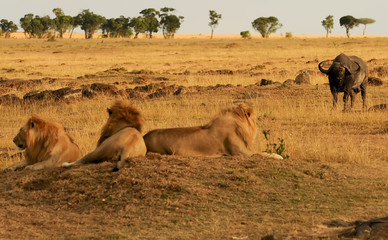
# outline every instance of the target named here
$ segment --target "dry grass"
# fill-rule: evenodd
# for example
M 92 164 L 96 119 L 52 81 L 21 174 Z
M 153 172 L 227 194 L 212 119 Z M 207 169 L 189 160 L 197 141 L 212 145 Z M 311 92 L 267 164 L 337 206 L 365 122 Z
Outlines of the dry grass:
M 96 82 L 111 83 L 117 82 L 120 89 L 132 88 L 136 86 L 132 81 L 135 76 L 146 76 L 151 79 L 149 83 L 164 82 L 168 85 L 195 86 L 214 86 L 218 84 L 231 84 L 235 87 L 152 99 L 141 99 L 133 100 L 145 118 L 144 132 L 156 128 L 200 125 L 208 122 L 220 109 L 230 106 L 238 101 L 244 101 L 253 106 L 258 115 L 258 135 L 254 144 L 257 151 L 263 151 L 267 144 L 261 131 L 270 129 L 272 142 L 277 142 L 279 138 L 284 139 L 289 160 L 273 163 L 267 161 L 268 168 L 253 172 L 244 169 L 238 169 L 237 165 L 225 167 L 229 171 L 236 170 L 231 174 L 251 180 L 240 184 L 228 178 L 227 184 L 232 184 L 233 189 L 224 194 L 219 192 L 223 183 L 210 182 L 214 192 L 209 192 L 204 181 L 221 181 L 226 173 L 222 173 L 223 167 L 216 166 L 217 172 L 211 173 L 213 165 L 205 166 L 192 173 L 190 168 L 184 168 L 194 180 L 184 178 L 175 169 L 172 176 L 179 178 L 183 185 L 199 195 L 191 202 L 192 194 L 183 194 L 184 199 L 177 197 L 164 201 L 162 207 L 153 205 L 162 200 L 151 194 L 143 208 L 143 212 L 129 208 L 141 221 L 128 228 L 113 228 L 112 234 L 119 231 L 117 238 L 130 235 L 148 238 L 164 233 L 172 238 L 190 239 L 189 232 L 194 230 L 193 238 L 242 237 L 249 236 L 253 238 L 272 231 L 284 234 L 306 230 L 328 218 L 346 217 L 348 221 L 360 217 L 370 217 L 387 214 L 388 208 L 386 201 L 380 201 L 386 194 L 387 183 L 376 175 L 372 183 L 368 184 L 368 175 L 382 174 L 388 166 L 388 121 L 387 112 L 362 112 L 361 94 L 357 94 L 355 112 L 342 113 L 342 100 L 337 110 L 331 110 L 331 97 L 326 77 L 318 72 L 317 65 L 319 61 L 333 58 L 341 52 L 359 56 L 367 61 L 371 74 L 384 80 L 385 86 L 368 87 L 368 105 L 388 103 L 387 72 L 384 70 L 388 60 L 388 43 L 386 38 L 298 38 L 292 39 L 275 38 L 245 40 L 234 38 L 210 39 L 198 38 L 184 38 L 172 40 L 156 39 L 97 39 L 87 40 L 79 39 L 50 41 L 31 39 L 0 39 L 0 77 L 7 79 L 42 79 L 43 84 L 23 89 L 14 89 L 7 91 L 22 97 L 25 93 L 69 86 L 76 88 Z M 42 102 L 30 104 L 0 105 L 0 148 L 15 152 L 13 137 L 31 114 L 35 113 L 62 124 L 74 138 L 84 154 L 94 149 L 100 129 L 107 117 L 106 109 L 116 97 L 100 96 L 98 98 L 72 102 Z M 311 85 L 282 87 L 278 85 L 260 87 L 252 86 L 263 78 L 281 82 L 294 78 L 302 71 L 310 72 Z M 367 213 L 374 209 L 370 206 L 362 210 L 363 198 L 375 192 L 370 199 L 381 210 Z M 167 209 L 175 204 L 184 209 L 170 214 Z M 204 170 L 216 176 L 193 177 Z M 0 168 L 10 164 L 12 159 L 1 159 Z M 262 185 L 263 196 L 256 200 L 257 188 Z M 318 180 L 321 172 L 329 174 L 328 180 Z M 250 210 L 258 206 L 254 201 L 261 201 L 265 203 L 259 210 Z M 216 74 L 216 70 L 228 70 L 234 74 Z M 304 189 L 299 193 L 287 188 L 300 186 Z M 198 159 L 187 159 L 188 164 L 198 164 Z M 113 73 L 110 69 L 123 69 L 122 74 Z M 189 207 L 181 204 L 191 204 L 193 212 L 185 213 Z M 57 78 L 52 84 L 44 78 Z M 154 227 L 158 229 L 150 233 L 145 230 Z M 326 195 L 319 196 L 320 192 L 331 192 Z M 234 199 L 232 192 L 240 192 Z M 266 227 L 254 222 L 265 222 Z M 96 235 L 86 232 L 85 237 Z M 370 189 L 365 192 L 357 187 Z M 156 220 L 144 220 L 149 216 Z M 337 174 L 344 178 L 336 179 Z M 168 218 L 165 223 L 163 216 Z
M 299 72 L 306 71 L 310 73 L 312 86 L 281 88 L 262 87 L 258 93 L 261 97 L 245 100 L 254 106 L 260 116 L 259 129 L 271 129 L 274 141 L 283 138 L 293 159 L 314 159 L 322 161 L 377 163 L 388 160 L 385 153 L 387 121 L 386 113 L 355 112 L 344 114 L 337 110 L 331 111 L 331 96 L 326 83 L 328 79 L 317 70 L 317 61 L 333 58 L 340 52 L 360 56 L 367 61 L 377 59 L 369 64 L 371 72 L 387 63 L 388 46 L 385 39 L 305 39 L 263 39 L 248 40 L 236 39 L 179 39 L 175 40 L 153 39 L 127 40 L 129 39 L 59 40 L 54 42 L 32 39 L 1 39 L 0 52 L 2 53 L 0 75 L 6 78 L 36 79 L 53 78 L 59 79 L 51 84 L 42 84 L 29 89 L 10 91 L 21 97 L 28 91 L 54 89 L 67 86 L 78 87 L 96 82 L 119 83 L 118 88 L 136 87 L 130 80 L 131 75 L 111 76 L 104 70 L 124 68 L 128 73 L 142 70 L 143 75 L 150 77 L 162 76 L 167 79 L 166 83 L 187 86 L 213 86 L 217 84 L 228 84 L 245 86 L 256 83 L 263 78 L 281 82 L 294 78 Z M 13 148 L 11 138 L 31 113 L 37 113 L 59 122 L 69 129 L 85 153 L 93 148 L 98 131 L 106 119 L 105 108 L 111 104 L 112 98 L 107 97 L 70 104 L 62 103 L 48 103 L 23 106 L 0 106 L 3 113 L 1 120 L 2 135 L 1 147 Z M 187 126 L 205 123 L 222 108 L 229 106 L 236 100 L 234 95 L 221 92 L 203 95 L 186 95 L 179 97 L 168 97 L 160 100 L 138 101 L 134 103 L 141 109 L 146 120 L 145 131 L 158 127 Z M 387 102 L 387 87 L 369 87 L 369 106 Z M 262 151 L 266 144 L 260 133 L 257 139 L 257 149 Z M 234 74 L 213 74 L 217 70 L 229 70 Z M 357 96 L 356 111 L 360 110 L 360 96 Z M 387 75 L 377 76 L 385 79 Z

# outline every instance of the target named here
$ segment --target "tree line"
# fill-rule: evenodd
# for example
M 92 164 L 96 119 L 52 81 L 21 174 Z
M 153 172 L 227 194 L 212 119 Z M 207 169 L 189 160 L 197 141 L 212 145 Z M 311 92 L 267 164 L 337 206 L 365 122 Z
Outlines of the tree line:
M 94 13 L 88 9 L 84 10 L 75 16 L 66 15 L 61 8 L 56 8 L 52 11 L 56 17 L 52 19 L 47 15 L 43 17 L 29 13 L 20 18 L 20 26 L 24 31 L 26 38 L 44 38 L 56 36 L 63 39 L 64 33 L 69 32 L 71 37 L 75 28 L 80 27 L 84 32 L 86 39 L 92 38 L 97 31 L 101 30 L 104 37 L 109 37 L 113 38 L 122 37 L 129 37 L 133 35 L 136 39 L 140 33 L 145 33 L 150 38 L 152 38 L 152 34 L 158 32 L 161 28 L 164 38 L 173 38 L 175 33 L 179 30 L 184 17 L 173 14 L 176 9 L 165 7 L 158 11 L 153 8 L 144 9 L 140 12 L 140 16 L 132 18 L 128 18 L 123 16 L 108 19 L 100 15 Z M 18 31 L 18 26 L 14 23 L 3 18 L 0 22 L 0 36 L 9 37 L 14 32 Z
M 145 33 L 147 37 L 152 38 L 153 34 L 161 30 L 165 39 L 174 38 L 175 33 L 179 30 L 184 19 L 184 16 L 176 16 L 174 8 L 163 7 L 159 11 L 153 8 L 145 9 L 139 12 L 140 16 L 131 18 L 122 16 L 108 19 L 100 15 L 94 13 L 88 9 L 84 10 L 75 16 L 66 15 L 61 8 L 56 8 L 52 10 L 56 18 L 51 18 L 47 15 L 43 17 L 29 13 L 20 18 L 20 26 L 24 31 L 26 38 L 45 38 L 54 37 L 63 38 L 65 32 L 70 33 L 69 38 L 71 38 L 74 30 L 79 26 L 84 32 L 86 39 L 92 38 L 97 31 L 101 30 L 104 37 L 116 38 L 121 37 L 131 37 L 138 38 L 138 34 Z M 254 30 L 258 31 L 263 38 L 267 38 L 283 26 L 275 16 L 268 17 L 260 17 L 256 19 L 251 23 Z M 357 19 L 352 16 L 348 15 L 340 18 L 340 26 L 345 27 L 346 35 L 350 36 L 349 31 L 354 27 L 360 24 L 364 25 L 363 35 L 365 35 L 366 25 L 374 23 L 375 20 L 368 18 L 363 18 Z M 6 38 L 10 37 L 12 33 L 17 31 L 19 28 L 14 22 L 3 19 L 0 22 L 0 35 Z M 209 26 L 211 29 L 211 38 L 222 17 L 222 15 L 213 10 L 209 10 Z M 327 38 L 334 26 L 333 16 L 329 15 L 321 22 L 326 31 Z M 244 38 L 250 38 L 250 31 L 243 31 L 239 34 Z

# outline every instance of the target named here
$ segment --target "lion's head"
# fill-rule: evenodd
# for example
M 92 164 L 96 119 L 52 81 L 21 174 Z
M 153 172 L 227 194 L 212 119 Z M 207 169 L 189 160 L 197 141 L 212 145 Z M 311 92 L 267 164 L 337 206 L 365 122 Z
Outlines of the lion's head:
M 20 129 L 18 133 L 13 140 L 16 146 L 21 149 L 25 149 L 26 158 L 27 162 L 33 163 L 39 161 L 39 157 L 42 157 L 42 154 L 45 154 L 51 151 L 52 147 L 54 146 L 57 141 L 58 137 L 58 132 L 62 130 L 63 132 L 63 128 L 59 124 L 52 122 L 46 120 L 36 115 L 32 115 L 24 126 Z
M 224 129 L 223 126 L 232 124 L 235 127 L 228 130 L 234 131 L 243 141 L 248 149 L 252 149 L 253 141 L 257 133 L 256 116 L 254 110 L 244 104 L 237 105 L 238 106 L 222 110 L 215 118 L 203 127 L 206 128 L 215 128 Z
M 111 107 L 107 109 L 109 117 L 106 123 L 102 128 L 100 137 L 98 141 L 97 146 L 98 146 L 104 141 L 108 138 L 124 128 L 131 127 L 136 129 L 141 132 L 143 125 L 143 120 L 141 115 L 138 109 L 131 104 L 130 102 L 117 100 Z

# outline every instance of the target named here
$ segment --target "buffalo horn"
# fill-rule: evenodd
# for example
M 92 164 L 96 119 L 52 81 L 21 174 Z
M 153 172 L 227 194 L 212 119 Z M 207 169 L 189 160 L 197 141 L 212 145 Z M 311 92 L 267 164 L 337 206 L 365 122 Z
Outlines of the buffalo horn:
M 322 61 L 321 64 L 320 62 L 318 66 L 320 71 L 325 74 L 328 74 L 329 73 L 329 69 L 323 69 L 321 65 L 329 60 L 325 60 L 327 61 Z

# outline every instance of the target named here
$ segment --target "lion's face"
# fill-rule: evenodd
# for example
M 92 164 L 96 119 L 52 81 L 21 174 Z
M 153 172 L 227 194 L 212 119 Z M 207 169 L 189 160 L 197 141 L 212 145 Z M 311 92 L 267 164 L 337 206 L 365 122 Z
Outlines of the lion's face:
M 24 127 L 20 129 L 18 134 L 14 137 L 13 141 L 18 148 L 22 150 L 26 149 L 27 147 L 27 129 Z

